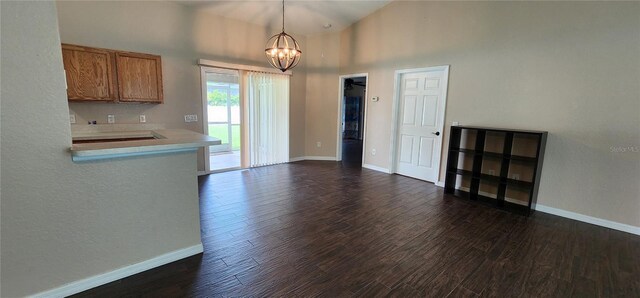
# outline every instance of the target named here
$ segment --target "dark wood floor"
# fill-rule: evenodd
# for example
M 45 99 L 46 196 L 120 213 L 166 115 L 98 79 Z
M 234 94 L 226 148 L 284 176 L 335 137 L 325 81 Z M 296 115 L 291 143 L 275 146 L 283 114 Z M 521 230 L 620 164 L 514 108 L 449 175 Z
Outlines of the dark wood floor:
M 176 262 L 82 293 L 77 297 L 225 297 L 230 296 L 341 297 L 345 296 L 442 297 L 640 297 L 640 237 L 539 212 L 528 218 L 444 196 L 442 189 L 431 184 L 405 177 L 345 166 L 336 162 L 305 162 L 211 175 L 200 180 L 202 237 L 205 248 L 204 254 Z
M 342 163 L 351 166 L 359 167 L 362 163 L 363 147 L 363 140 L 347 139 L 343 139 L 342 146 Z

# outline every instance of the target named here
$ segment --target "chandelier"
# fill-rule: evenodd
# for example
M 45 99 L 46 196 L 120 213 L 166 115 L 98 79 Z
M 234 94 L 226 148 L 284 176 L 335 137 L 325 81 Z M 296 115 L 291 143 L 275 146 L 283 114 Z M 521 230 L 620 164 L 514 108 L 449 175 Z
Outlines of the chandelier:
M 272 66 L 284 72 L 296 66 L 300 59 L 302 52 L 296 40 L 289 34 L 285 33 L 284 26 L 284 0 L 282 0 L 282 7 L 283 14 L 282 19 L 282 32 L 271 37 L 267 42 L 265 52 L 269 62 Z

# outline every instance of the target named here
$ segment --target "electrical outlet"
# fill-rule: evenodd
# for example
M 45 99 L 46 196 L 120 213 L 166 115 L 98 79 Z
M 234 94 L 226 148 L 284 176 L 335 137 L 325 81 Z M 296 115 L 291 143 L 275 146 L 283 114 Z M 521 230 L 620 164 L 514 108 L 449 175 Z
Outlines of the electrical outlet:
M 197 119 L 197 115 L 193 114 L 189 115 L 185 115 L 184 118 L 186 123 L 192 122 L 196 122 L 198 121 Z
M 489 170 L 488 173 L 490 175 L 495 176 L 495 170 Z
M 107 120 L 108 123 L 110 124 L 114 124 L 115 122 L 115 115 L 108 115 Z
M 146 121 L 146 116 L 144 115 L 139 115 L 139 122 L 141 123 L 145 123 Z
M 377 152 L 375 148 L 373 149 L 371 149 L 371 155 L 376 155 Z
M 372 101 L 375 102 L 377 102 L 381 99 L 377 96 L 373 96 L 375 97 L 372 97 Z
M 521 179 L 520 178 L 520 175 L 518 174 L 512 174 L 512 179 L 517 180 Z
M 319 149 L 321 146 L 321 142 L 317 142 L 316 145 Z
M 69 118 L 71 124 L 75 124 L 76 122 L 76 116 L 75 114 L 71 114 L 70 113 Z

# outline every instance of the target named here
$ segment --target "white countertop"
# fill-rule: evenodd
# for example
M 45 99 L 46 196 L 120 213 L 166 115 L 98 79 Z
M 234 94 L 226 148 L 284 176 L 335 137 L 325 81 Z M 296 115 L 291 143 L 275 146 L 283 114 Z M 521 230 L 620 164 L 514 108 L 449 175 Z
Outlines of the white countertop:
M 119 141 L 112 141 L 89 143 L 73 144 L 70 150 L 73 161 L 82 161 L 144 155 L 197 150 L 197 148 L 206 146 L 222 144 L 219 139 L 208 136 L 188 130 L 182 129 L 159 129 L 155 130 L 110 131 L 79 131 L 72 134 L 73 141 L 82 140 L 95 140 L 148 137 L 154 137 L 154 139 Z

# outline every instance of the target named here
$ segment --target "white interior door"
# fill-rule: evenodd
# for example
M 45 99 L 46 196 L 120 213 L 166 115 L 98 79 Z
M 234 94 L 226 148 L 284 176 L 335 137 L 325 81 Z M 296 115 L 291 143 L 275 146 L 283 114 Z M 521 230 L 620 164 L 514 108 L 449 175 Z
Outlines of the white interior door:
M 401 74 L 398 102 L 399 112 L 398 116 L 396 146 L 396 173 L 427 181 L 436 182 L 438 178 L 441 150 L 444 109 L 447 84 L 448 68 L 438 67 L 431 71 L 425 71 Z

